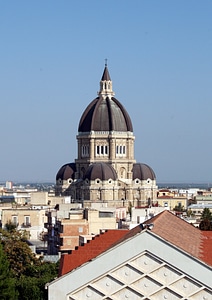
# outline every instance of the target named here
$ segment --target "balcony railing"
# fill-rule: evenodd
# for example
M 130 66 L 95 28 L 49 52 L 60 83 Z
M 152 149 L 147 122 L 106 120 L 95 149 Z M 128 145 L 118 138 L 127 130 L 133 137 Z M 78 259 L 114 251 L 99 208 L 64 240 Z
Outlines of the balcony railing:
M 21 227 L 23 228 L 27 228 L 31 227 L 31 223 L 22 223 Z

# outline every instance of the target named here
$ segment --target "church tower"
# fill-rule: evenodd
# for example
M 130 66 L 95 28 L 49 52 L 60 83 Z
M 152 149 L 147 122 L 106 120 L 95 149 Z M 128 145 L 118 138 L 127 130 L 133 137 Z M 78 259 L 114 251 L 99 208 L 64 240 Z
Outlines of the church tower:
M 144 164 L 136 163 L 134 156 L 134 136 L 132 123 L 128 113 L 124 107 L 114 96 L 111 78 L 108 69 L 106 63 L 100 83 L 100 88 L 97 96 L 87 107 L 83 113 L 79 122 L 77 138 L 77 143 L 78 147 L 77 156 L 74 163 L 67 164 L 61 167 L 56 176 L 56 194 L 66 195 L 70 195 L 75 202 L 81 201 L 84 205 L 88 206 L 93 202 L 106 202 L 111 206 L 126 206 L 130 203 L 135 206 L 150 204 L 156 199 L 156 180 L 154 172 L 150 167 Z

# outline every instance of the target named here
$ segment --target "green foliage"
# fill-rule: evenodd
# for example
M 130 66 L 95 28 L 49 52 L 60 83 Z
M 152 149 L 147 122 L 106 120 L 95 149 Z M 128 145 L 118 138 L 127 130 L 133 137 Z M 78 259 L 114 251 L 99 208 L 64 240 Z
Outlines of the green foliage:
M 209 208 L 204 208 L 202 213 L 201 216 L 201 221 L 199 226 L 200 230 L 212 230 L 212 214 Z
M 17 227 L 18 226 L 10 221 L 8 221 L 5 225 L 6 230 L 10 232 L 16 229 Z
M 186 212 L 188 217 L 192 217 L 193 215 L 192 210 L 190 209 L 188 209 L 187 212 Z
M 201 220 L 205 221 L 208 220 L 208 221 L 212 220 L 212 214 L 209 208 L 204 208 L 202 213 L 201 216 Z
M 9 284 L 12 288 L 13 283 L 15 293 L 12 297 L 8 297 L 2 298 L 0 293 L 0 299 L 7 300 L 39 300 L 43 300 L 48 299 L 47 290 L 45 290 L 45 284 L 53 280 L 57 276 L 58 272 L 58 264 L 45 262 L 38 258 L 34 255 L 26 242 L 26 235 L 24 232 L 20 232 L 16 230 L 9 231 L 1 230 L 0 233 L 0 242 L 2 246 L 2 252 L 5 257 L 7 257 L 7 260 L 3 259 L 6 263 L 5 268 L 7 270 L 6 277 L 8 280 L 8 284 L 5 283 L 5 289 Z M 5 271 L 1 271 L 1 267 L 3 268 L 4 265 L 0 266 L 0 280 L 1 278 L 1 272 L 3 275 Z M 0 265 L 1 264 L 1 250 L 0 252 Z M 0 281 L 0 290 L 1 292 L 1 280 Z M 12 275 L 7 277 L 7 273 Z M 13 280 L 10 282 L 10 277 Z M 13 279 L 11 277 L 13 275 Z
M 16 287 L 18 291 L 20 296 L 22 297 L 18 298 L 24 300 L 45 299 L 40 297 L 40 289 L 37 283 L 37 279 L 33 277 L 32 278 L 27 276 L 21 275 L 18 281 L 17 282 Z
M 3 247 L 9 261 L 11 270 L 12 270 L 14 277 L 18 277 L 26 272 L 27 268 L 31 266 L 31 264 L 36 264 L 37 261 L 35 255 L 34 255 L 29 247 L 26 242 L 26 237 L 25 232 L 22 232 L 15 230 L 10 231 L 10 232 L 2 230 L 1 232 L 1 236 Z
M 3 250 L 2 244 L 0 242 L 0 298 L 3 300 L 16 300 L 17 298 L 17 294 L 15 288 L 15 280 L 16 279 L 12 278 L 12 274 L 9 267 L 9 263 L 5 254 Z
M 38 299 L 43 300 L 48 299 L 48 296 L 47 291 L 45 288 L 45 284 L 51 281 L 57 276 L 58 272 L 58 268 L 57 264 L 53 263 L 43 262 L 41 260 L 40 264 L 31 266 L 31 269 L 28 269 L 28 274 L 24 275 L 21 275 L 18 281 L 17 282 L 17 289 L 19 293 L 19 295 L 22 295 L 20 299 L 21 300 L 36 300 Z
M 180 204 L 179 204 L 174 207 L 174 211 L 183 212 L 184 210 L 184 206 L 183 206 Z

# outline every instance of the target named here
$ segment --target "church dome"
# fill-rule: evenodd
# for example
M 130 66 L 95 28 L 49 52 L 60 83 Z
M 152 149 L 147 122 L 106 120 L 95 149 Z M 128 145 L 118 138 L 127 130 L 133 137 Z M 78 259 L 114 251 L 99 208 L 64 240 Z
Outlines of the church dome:
M 60 180 L 66 180 L 70 179 L 70 178 L 74 180 L 74 173 L 76 172 L 76 168 L 75 163 L 70 163 L 63 165 L 59 170 L 56 176 L 56 180 L 62 179 Z
M 106 64 L 100 83 L 100 90 L 98 94 L 99 96 L 90 103 L 85 110 L 81 118 L 79 123 L 78 132 L 103 131 L 117 131 L 126 132 L 128 131 L 133 132 L 132 122 L 126 110 L 123 106 L 114 96 L 112 89 L 112 83 Z
M 116 180 L 117 178 L 117 174 L 114 168 L 110 165 L 106 163 L 102 162 L 97 162 L 99 163 L 94 163 L 88 167 L 88 168 L 84 176 L 84 179 L 93 180 L 97 179 L 104 180 L 110 180 L 108 179 Z
M 141 163 L 135 163 L 133 166 L 133 180 L 138 179 L 143 180 L 152 179 L 150 180 L 155 180 L 156 178 L 154 171 L 153 172 L 152 168 L 145 164 Z

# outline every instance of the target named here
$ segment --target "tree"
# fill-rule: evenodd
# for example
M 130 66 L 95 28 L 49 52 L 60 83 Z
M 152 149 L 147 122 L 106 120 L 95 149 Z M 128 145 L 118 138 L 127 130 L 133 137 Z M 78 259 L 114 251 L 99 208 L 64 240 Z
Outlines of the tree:
M 18 281 L 17 282 L 17 289 L 19 293 L 21 296 L 20 300 L 47 300 L 48 298 L 48 292 L 45 288 L 46 283 L 47 283 L 53 280 L 58 274 L 58 265 L 59 264 L 40 261 L 40 265 L 32 265 L 31 269 L 28 269 L 28 273 L 24 275 L 21 275 Z
M 0 296 L 2 300 L 16 300 L 17 298 L 17 294 L 15 288 L 15 280 L 16 279 L 12 278 L 12 274 L 9 267 L 9 263 L 5 254 L 3 250 L 2 244 L 0 242 L 0 290 L 1 296 Z
M 12 272 L 15 277 L 19 277 L 20 275 L 25 273 L 28 267 L 29 267 L 33 264 L 37 264 L 37 260 L 34 253 L 33 254 L 31 250 L 26 242 L 26 237 L 25 232 L 21 232 L 16 230 L 7 231 L 3 230 L 1 230 L 1 238 L 4 251 L 7 256 L 10 266 Z
M 5 225 L 6 230 L 10 232 L 16 229 L 17 228 L 17 224 L 13 223 L 12 221 L 8 221 Z
M 16 230 L 12 230 L 9 232 L 5 230 L 0 230 L 0 242 L 2 245 L 3 252 L 7 257 L 7 269 L 9 273 L 13 275 L 13 282 L 8 281 L 12 287 L 12 283 L 15 285 L 16 297 L 18 294 L 18 298 L 13 297 L 9 298 L 3 298 L 1 294 L 1 285 L 0 286 L 0 299 L 5 300 L 14 300 L 18 299 L 23 300 L 44 300 L 48 299 L 47 291 L 45 288 L 45 284 L 53 280 L 57 276 L 58 272 L 58 264 L 45 262 L 41 258 L 37 258 L 30 248 L 26 242 L 26 236 L 25 232 L 21 232 Z M 0 280 L 1 278 L 1 267 L 0 269 Z M 1 258 L 0 260 L 0 266 L 1 264 Z
M 201 215 L 201 220 L 205 221 L 206 220 L 210 221 L 211 219 L 212 221 L 212 214 L 209 208 L 205 207 L 203 210 L 202 214 Z
M 199 227 L 202 230 L 212 230 L 212 214 L 209 208 L 204 208 L 202 213 L 201 216 L 201 221 Z
M 183 212 L 184 210 L 184 206 L 181 205 L 181 203 L 177 203 L 179 204 L 174 207 L 174 211 Z

